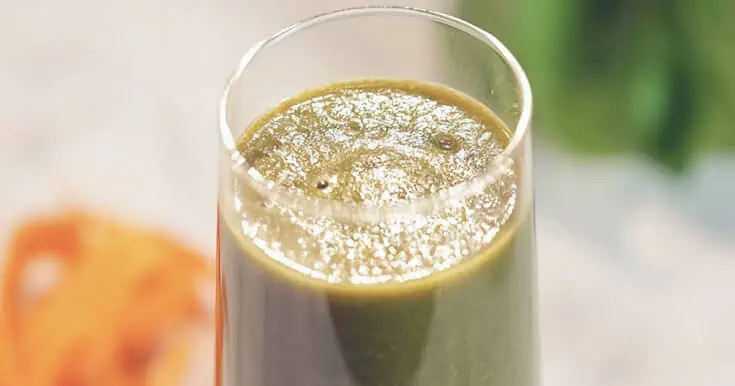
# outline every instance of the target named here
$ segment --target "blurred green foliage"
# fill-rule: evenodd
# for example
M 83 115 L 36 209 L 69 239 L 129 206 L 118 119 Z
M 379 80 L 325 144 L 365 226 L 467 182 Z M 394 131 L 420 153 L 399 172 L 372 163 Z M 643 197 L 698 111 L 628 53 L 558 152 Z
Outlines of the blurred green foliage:
M 735 145 L 735 0 L 459 0 L 459 16 L 497 35 L 516 54 L 529 75 L 535 95 L 537 130 L 573 152 L 593 154 L 636 152 L 646 155 L 675 172 L 685 170 L 696 156 L 704 153 L 733 151 Z

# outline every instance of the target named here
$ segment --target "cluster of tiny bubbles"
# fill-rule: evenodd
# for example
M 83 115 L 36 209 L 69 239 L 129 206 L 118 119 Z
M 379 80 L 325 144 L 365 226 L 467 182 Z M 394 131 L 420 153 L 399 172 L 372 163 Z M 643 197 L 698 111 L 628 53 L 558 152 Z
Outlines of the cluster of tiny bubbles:
M 415 91 L 398 87 L 341 87 L 285 106 L 256 128 L 241 148 L 249 165 L 266 180 L 274 182 L 304 196 L 315 197 L 349 205 L 387 206 L 427 197 L 485 173 L 503 149 L 500 124 L 488 119 L 480 119 L 462 109 L 459 98 L 452 104 Z M 454 266 L 486 247 L 513 211 L 517 192 L 517 177 L 511 167 L 478 192 L 434 211 L 405 218 L 366 223 L 302 212 L 283 203 L 262 200 L 243 211 L 242 231 L 272 258 L 311 277 L 333 283 L 370 284 L 418 279 Z

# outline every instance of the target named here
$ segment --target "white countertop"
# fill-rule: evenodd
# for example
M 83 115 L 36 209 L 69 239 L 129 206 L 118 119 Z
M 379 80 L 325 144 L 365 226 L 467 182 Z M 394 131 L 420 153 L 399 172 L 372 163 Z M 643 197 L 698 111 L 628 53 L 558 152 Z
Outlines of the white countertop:
M 61 202 L 86 202 L 170 229 L 206 252 L 214 254 L 216 107 L 225 79 L 247 46 L 283 25 L 310 14 L 355 1 L 321 1 L 318 6 L 301 1 L 170 0 L 111 2 L 84 0 L 7 0 L 0 2 L 0 160 L 0 178 L 5 182 L 0 192 L 0 241 L 4 241 L 11 222 L 30 212 L 55 208 Z M 735 158 L 709 157 L 687 178 L 674 182 L 636 159 L 578 160 L 542 149 L 537 154 L 539 266 L 544 375 L 546 386 L 734 386 L 735 334 L 735 209 L 726 203 L 735 195 Z M 442 9 L 445 0 L 401 2 Z M 203 349 L 201 363 L 211 361 L 211 354 Z M 198 384 L 210 382 L 205 368 Z

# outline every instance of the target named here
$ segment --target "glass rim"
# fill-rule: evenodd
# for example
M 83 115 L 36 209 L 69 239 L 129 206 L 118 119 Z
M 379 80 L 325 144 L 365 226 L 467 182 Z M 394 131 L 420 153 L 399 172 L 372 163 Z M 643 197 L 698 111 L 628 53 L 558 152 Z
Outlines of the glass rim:
M 486 186 L 493 183 L 512 163 L 513 156 L 521 148 L 530 126 L 533 107 L 532 93 L 529 81 L 521 65 L 506 46 L 494 35 L 460 18 L 439 12 L 411 7 L 382 5 L 346 8 L 319 14 L 290 25 L 251 46 L 242 57 L 236 69 L 229 79 L 219 105 L 219 124 L 220 138 L 234 175 L 238 176 L 257 192 L 272 202 L 306 214 L 342 218 L 350 220 L 381 221 L 411 216 L 444 207 L 450 202 L 464 199 L 470 195 L 481 192 Z M 383 205 L 374 205 L 359 203 L 348 203 L 315 197 L 311 197 L 264 179 L 258 172 L 250 168 L 241 152 L 237 148 L 237 140 L 229 123 L 228 116 L 232 89 L 244 74 L 253 60 L 267 47 L 278 43 L 299 32 L 326 22 L 363 16 L 397 16 L 410 17 L 436 22 L 464 33 L 480 41 L 496 52 L 512 72 L 515 78 L 520 108 L 520 114 L 510 141 L 484 172 L 469 180 L 414 200 Z

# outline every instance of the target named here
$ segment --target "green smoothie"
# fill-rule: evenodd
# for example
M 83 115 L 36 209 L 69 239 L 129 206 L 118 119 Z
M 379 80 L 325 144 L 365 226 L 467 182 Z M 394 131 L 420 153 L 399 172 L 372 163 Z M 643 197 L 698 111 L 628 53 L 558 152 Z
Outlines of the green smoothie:
M 530 198 L 523 185 L 524 170 L 518 161 L 497 170 L 494 180 L 476 193 L 416 215 L 370 222 L 306 211 L 251 191 L 245 183 L 235 180 L 230 191 L 220 192 L 220 224 L 218 238 L 218 330 L 219 382 L 225 386 L 536 386 L 536 373 L 534 244 Z M 295 196 L 343 204 L 353 208 L 397 206 L 424 200 L 441 191 L 485 175 L 508 144 L 511 133 L 495 114 L 478 102 L 444 86 L 411 81 L 365 80 L 329 85 L 288 99 L 254 122 L 240 138 L 239 149 L 251 175 L 291 190 Z

